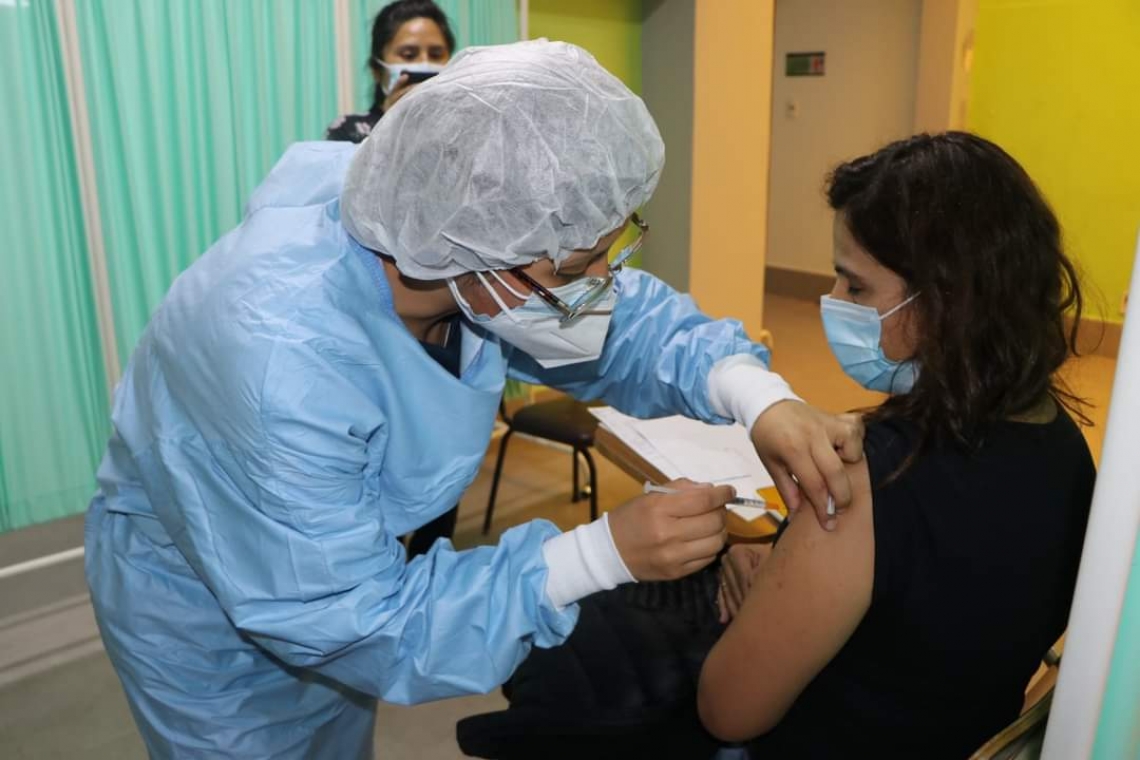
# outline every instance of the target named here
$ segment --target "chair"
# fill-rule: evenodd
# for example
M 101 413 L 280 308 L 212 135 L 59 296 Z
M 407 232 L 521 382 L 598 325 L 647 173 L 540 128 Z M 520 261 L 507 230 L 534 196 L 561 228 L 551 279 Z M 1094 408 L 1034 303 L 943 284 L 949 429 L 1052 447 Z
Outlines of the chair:
M 509 439 L 516 433 L 568 445 L 573 451 L 572 477 L 573 487 L 570 501 L 575 502 L 588 496 L 590 503 L 590 519 L 597 519 L 597 477 L 595 464 L 589 450 L 594 444 L 594 437 L 598 422 L 585 404 L 569 397 L 527 404 L 512 415 L 508 415 L 505 404 L 500 402 L 500 415 L 508 427 L 501 440 L 482 531 L 485 536 L 489 532 Z M 586 489 L 580 488 L 579 456 L 585 460 L 589 477 Z
M 1050 649 L 1043 660 L 1047 668 L 1043 675 L 1032 685 L 1027 694 L 1026 706 L 1018 718 L 988 741 L 971 756 L 968 760 L 1035 760 L 1040 757 L 1061 657 L 1054 649 Z

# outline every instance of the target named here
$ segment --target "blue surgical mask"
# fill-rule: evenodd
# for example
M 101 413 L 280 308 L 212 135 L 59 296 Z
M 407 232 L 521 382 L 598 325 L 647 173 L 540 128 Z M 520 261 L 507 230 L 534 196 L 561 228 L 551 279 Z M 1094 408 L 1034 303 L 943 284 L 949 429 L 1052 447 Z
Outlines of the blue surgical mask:
M 846 374 L 867 389 L 901 395 L 910 391 L 917 377 L 918 368 L 912 360 L 897 362 L 886 358 L 881 346 L 881 332 L 882 322 L 918 297 L 916 293 L 882 315 L 874 308 L 832 298 L 827 295 L 821 296 L 821 317 L 830 348 Z
M 474 274 L 500 307 L 500 313 L 492 317 L 476 314 L 460 293 L 454 279 L 448 279 L 448 285 L 461 312 L 471 321 L 531 356 L 543 368 L 554 368 L 598 359 L 602 352 L 617 294 L 611 289 L 588 311 L 566 325 L 560 322 L 561 315 L 535 294 L 518 292 L 494 270 L 489 274 L 524 303 L 514 308 L 508 307 L 481 271 Z M 552 293 L 568 303 L 574 303 L 592 287 L 592 279 L 585 278 L 567 285 L 549 289 Z

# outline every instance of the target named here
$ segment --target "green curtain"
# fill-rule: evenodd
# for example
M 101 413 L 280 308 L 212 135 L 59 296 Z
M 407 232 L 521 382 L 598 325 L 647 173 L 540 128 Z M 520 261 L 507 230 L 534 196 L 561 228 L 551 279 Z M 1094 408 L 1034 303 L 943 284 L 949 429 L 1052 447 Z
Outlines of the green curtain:
M 175 277 L 217 238 L 240 221 L 244 200 L 292 141 L 320 138 L 336 113 L 336 68 L 333 6 L 324 0 L 118 0 L 111 2 L 76 2 L 77 18 L 118 345 L 124 365 L 151 314 Z
M 95 172 L 120 361 L 125 364 L 150 315 L 176 276 L 240 218 L 245 199 L 292 141 L 320 138 L 337 113 L 334 8 L 328 0 L 80 0 L 75 5 Z M 3 208 L 5 292 L 0 311 L 0 532 L 82 511 L 94 489 L 94 473 L 109 431 L 109 414 L 76 173 L 67 96 L 53 0 L 0 0 L 0 83 L 7 107 L 0 116 Z M 511 41 L 518 37 L 515 0 L 446 0 L 440 3 L 453 21 L 459 46 Z M 381 3 L 351 0 L 359 33 L 353 41 L 364 105 L 370 98 L 370 79 L 365 68 L 371 19 Z
M 518 40 L 518 23 L 517 0 L 435 0 L 446 14 L 456 39 L 457 50 L 469 46 L 509 43 Z M 359 68 L 355 71 L 358 109 L 367 112 L 373 101 L 374 83 L 367 62 L 371 54 L 371 32 L 373 21 L 380 10 L 387 4 L 385 0 L 350 0 L 350 27 L 353 31 L 353 63 Z
M 2 252 L 3 294 L 0 298 L 0 532 L 83 511 L 94 490 L 94 473 L 108 433 L 108 406 L 83 227 L 58 29 L 52 0 L 21 0 L 0 5 L 0 97 L 6 105 L 0 114 L 0 227 L 4 230 Z

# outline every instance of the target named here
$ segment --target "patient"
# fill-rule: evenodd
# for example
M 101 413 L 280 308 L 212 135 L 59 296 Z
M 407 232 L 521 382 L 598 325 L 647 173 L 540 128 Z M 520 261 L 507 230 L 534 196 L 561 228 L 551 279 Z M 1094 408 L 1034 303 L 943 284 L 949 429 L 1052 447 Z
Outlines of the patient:
M 754 757 L 896 756 L 962 759 L 1019 714 L 1025 688 L 1046 650 L 1063 633 L 1073 592 L 1095 474 L 1088 448 L 1069 412 L 1083 419 L 1078 401 L 1055 374 L 1072 351 L 1082 302 L 1074 269 L 1063 253 L 1058 222 L 1021 166 L 995 145 L 975 135 L 951 133 L 911 137 L 838 167 L 829 180 L 828 200 L 834 211 L 835 286 L 820 302 L 825 333 L 837 359 L 853 380 L 892 395 L 867 416 L 866 459 L 849 470 L 858 495 L 832 535 L 805 519 L 794 519 L 768 556 L 738 548 L 724 567 L 721 612 L 735 619 L 710 652 L 700 675 L 698 710 L 707 730 L 724 740 L 749 740 Z
M 909 757 L 963 759 L 1019 714 L 1026 686 L 1047 649 L 1065 631 L 1096 471 L 1073 415 L 1086 422 L 1080 403 L 1056 374 L 1073 349 L 1082 304 L 1075 270 L 1064 254 L 1058 222 L 1023 169 L 996 145 L 971 134 L 914 136 L 837 167 L 826 188 L 834 219 L 835 286 L 820 302 L 824 329 L 835 356 L 853 380 L 891 396 L 866 416 L 865 460 L 848 471 L 857 497 L 830 534 L 808 517 L 792 519 L 771 549 L 736 545 L 723 559 L 719 582 L 714 570 L 671 584 L 638 584 L 583 600 L 579 625 L 562 648 L 534 651 L 508 687 L 511 710 L 461 722 L 460 745 L 479 756 L 498 757 L 711 757 L 719 741 L 745 743 L 754 758 Z

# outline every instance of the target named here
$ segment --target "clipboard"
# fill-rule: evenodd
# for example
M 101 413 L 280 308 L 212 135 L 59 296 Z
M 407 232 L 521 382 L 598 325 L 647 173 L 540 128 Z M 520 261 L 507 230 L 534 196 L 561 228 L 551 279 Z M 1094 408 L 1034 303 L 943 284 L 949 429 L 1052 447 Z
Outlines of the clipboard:
M 641 482 L 649 481 L 655 484 L 663 484 L 672 479 L 657 466 L 636 450 L 603 422 L 595 431 L 595 447 L 600 453 L 633 478 Z M 731 542 L 769 542 L 773 540 L 781 523 L 766 513 L 752 520 L 745 519 L 730 509 L 726 521 Z M 761 489 L 759 493 L 772 508 L 786 516 L 787 510 L 775 487 Z

